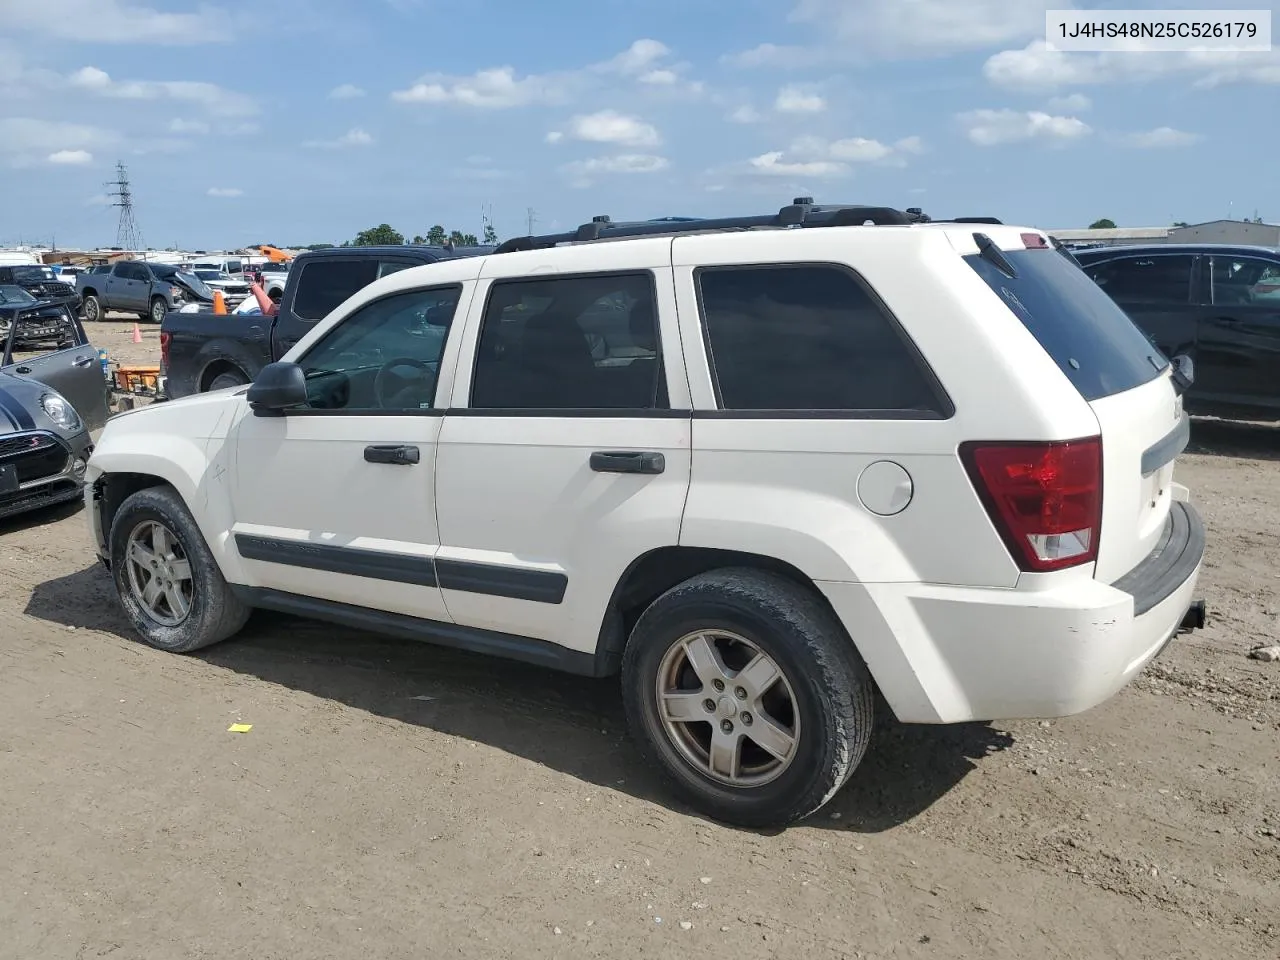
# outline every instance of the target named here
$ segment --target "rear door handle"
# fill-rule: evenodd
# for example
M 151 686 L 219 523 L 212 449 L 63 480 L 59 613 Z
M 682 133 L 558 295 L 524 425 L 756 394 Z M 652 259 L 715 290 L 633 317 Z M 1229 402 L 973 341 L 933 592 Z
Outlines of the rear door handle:
M 398 465 L 412 465 L 420 462 L 420 454 L 418 446 L 406 445 L 371 445 L 364 448 L 364 458 L 367 462 Z
M 593 471 L 611 473 L 662 474 L 665 469 L 665 458 L 662 453 L 654 452 L 614 451 L 598 451 L 591 454 L 590 466 Z
M 32 368 L 26 365 L 22 365 L 15 368 L 15 373 L 25 375 L 32 373 Z
M 82 356 L 74 358 L 73 365 L 76 367 L 85 367 L 89 365 L 93 362 L 94 358 L 87 356 Z

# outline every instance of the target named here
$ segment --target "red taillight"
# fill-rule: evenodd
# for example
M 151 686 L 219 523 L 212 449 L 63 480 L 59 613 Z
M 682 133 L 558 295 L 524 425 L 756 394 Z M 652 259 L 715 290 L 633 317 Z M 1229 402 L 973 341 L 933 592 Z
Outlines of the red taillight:
M 960 447 L 960 456 L 992 520 L 1022 570 L 1040 572 L 1058 570 L 1096 560 L 1100 533 L 1102 498 L 1102 448 L 1100 436 L 1068 441 L 1041 443 L 966 443 Z
M 1048 249 L 1049 245 L 1044 236 L 1038 233 L 1027 232 L 1020 235 L 1026 249 Z
M 162 367 L 167 367 L 169 358 L 169 351 L 172 334 L 168 332 L 162 331 L 160 335 L 161 363 Z

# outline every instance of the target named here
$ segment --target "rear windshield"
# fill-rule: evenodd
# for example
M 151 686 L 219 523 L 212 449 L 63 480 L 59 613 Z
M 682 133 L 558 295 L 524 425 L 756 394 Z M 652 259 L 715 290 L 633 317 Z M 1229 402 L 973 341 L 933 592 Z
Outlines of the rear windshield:
M 1028 329 L 1086 400 L 1091 401 L 1133 389 L 1156 378 L 1169 365 L 1166 357 L 1111 299 L 1080 268 L 1053 249 L 1002 251 L 1017 275 L 1013 279 L 978 253 L 964 258 Z

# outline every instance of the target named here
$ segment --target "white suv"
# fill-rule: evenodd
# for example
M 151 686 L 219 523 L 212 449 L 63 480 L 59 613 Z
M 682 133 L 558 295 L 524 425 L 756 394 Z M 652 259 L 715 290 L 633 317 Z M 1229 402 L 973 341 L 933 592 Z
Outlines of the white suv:
M 493 254 L 399 271 L 355 293 L 250 385 L 129 411 L 109 422 L 90 460 L 86 489 L 90 527 L 130 620 L 150 645 L 186 653 L 236 634 L 255 606 L 311 616 L 597 677 L 618 673 L 633 737 L 691 804 L 724 822 L 784 825 L 818 810 L 847 779 L 867 749 L 877 688 L 900 722 L 935 723 L 1072 715 L 1116 694 L 1179 630 L 1203 625 L 1204 603 L 1193 598 L 1204 546 L 1203 528 L 1172 468 L 1189 435 L 1180 397 L 1188 371 L 1166 360 L 1097 286 L 1039 231 L 982 221 L 927 223 L 886 208 L 818 207 L 800 200 L 775 215 L 737 220 L 586 225 L 576 233 L 510 242 Z

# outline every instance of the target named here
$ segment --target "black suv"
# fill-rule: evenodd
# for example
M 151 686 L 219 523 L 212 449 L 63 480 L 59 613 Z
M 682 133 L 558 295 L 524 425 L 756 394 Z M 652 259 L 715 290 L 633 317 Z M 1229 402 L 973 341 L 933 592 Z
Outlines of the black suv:
M 36 264 L 0 265 L 0 285 L 10 285 L 17 286 L 25 290 L 38 300 L 64 305 L 75 315 L 80 311 L 81 299 L 74 286 L 59 280 L 50 267 Z
M 1188 412 L 1252 420 L 1280 420 L 1280 249 L 1212 244 L 1183 245 L 1163 244 L 1073 250 L 1075 259 L 1168 357 L 1186 353 L 1194 359 L 1194 382 L 1184 399 Z

